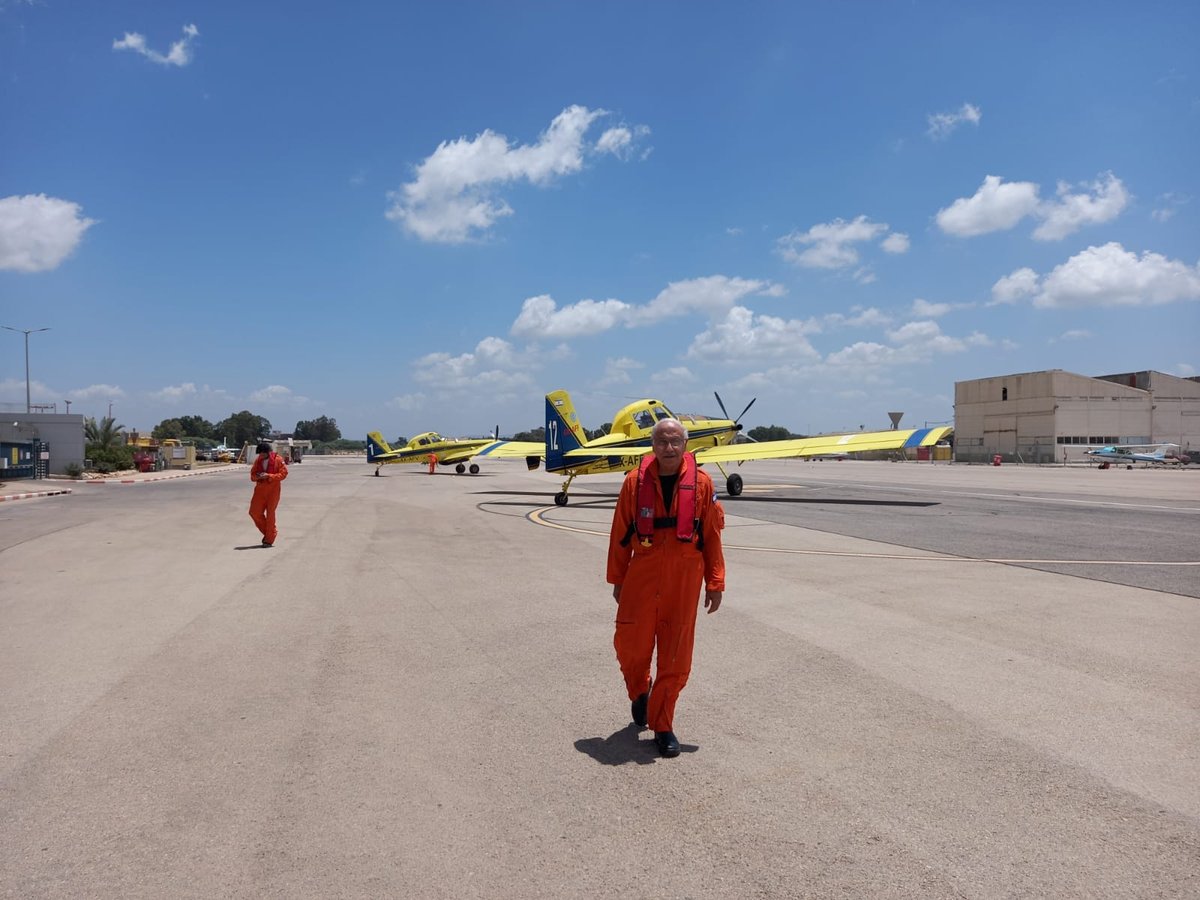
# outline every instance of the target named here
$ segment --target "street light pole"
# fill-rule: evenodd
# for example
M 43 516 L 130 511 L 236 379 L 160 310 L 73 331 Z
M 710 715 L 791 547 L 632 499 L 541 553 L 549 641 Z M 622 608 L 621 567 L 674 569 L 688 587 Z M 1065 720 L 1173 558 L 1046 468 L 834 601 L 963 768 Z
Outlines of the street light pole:
M 51 329 L 47 327 L 34 329 L 23 329 L 15 328 L 11 326 L 3 325 L 2 328 L 16 332 L 23 333 L 25 337 L 25 377 L 26 383 L 27 405 L 26 414 L 31 413 L 30 388 L 29 361 L 29 337 L 30 333 L 43 332 Z

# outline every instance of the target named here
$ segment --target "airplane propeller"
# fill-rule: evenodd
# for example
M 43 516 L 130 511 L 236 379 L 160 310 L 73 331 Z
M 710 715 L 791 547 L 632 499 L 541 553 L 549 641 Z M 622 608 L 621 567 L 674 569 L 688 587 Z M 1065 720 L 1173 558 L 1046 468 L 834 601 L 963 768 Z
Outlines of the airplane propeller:
M 757 398 L 752 398 L 736 419 L 732 419 L 735 431 L 741 431 L 740 420 L 753 405 Z M 730 418 L 725 406 L 718 393 L 714 390 L 714 395 L 723 414 L 728 418 Z M 745 435 L 749 440 L 755 440 L 748 435 Z

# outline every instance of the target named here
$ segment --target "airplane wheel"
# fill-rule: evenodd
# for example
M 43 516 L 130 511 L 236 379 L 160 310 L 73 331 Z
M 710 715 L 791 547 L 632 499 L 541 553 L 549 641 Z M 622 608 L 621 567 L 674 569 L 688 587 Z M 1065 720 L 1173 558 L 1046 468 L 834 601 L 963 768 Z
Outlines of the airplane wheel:
M 734 474 L 729 476 L 727 483 L 727 493 L 731 496 L 736 497 L 742 493 L 743 485 L 743 480 L 739 474 Z
M 465 465 L 461 463 L 458 463 L 455 468 L 456 474 L 463 474 L 465 470 Z
M 469 472 L 473 475 L 478 474 L 479 470 L 478 464 L 474 464 L 472 463 L 469 467 Z
M 569 498 L 565 491 L 560 491 L 555 496 L 554 501 L 557 506 L 566 506 Z

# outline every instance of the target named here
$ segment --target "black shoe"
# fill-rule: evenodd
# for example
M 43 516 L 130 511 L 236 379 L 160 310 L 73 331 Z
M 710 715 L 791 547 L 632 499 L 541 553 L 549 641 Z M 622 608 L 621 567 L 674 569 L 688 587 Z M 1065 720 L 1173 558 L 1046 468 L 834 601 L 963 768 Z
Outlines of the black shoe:
M 265 547 L 272 547 L 273 543 L 269 541 L 264 537 L 261 542 L 261 545 Z
M 634 723 L 640 727 L 646 727 L 647 723 L 647 718 L 648 692 L 644 692 L 631 702 L 631 715 Z
M 655 741 L 660 755 L 666 758 L 670 758 L 677 757 L 680 753 L 680 745 L 677 738 L 672 731 L 666 731 L 664 732 L 655 732 Z

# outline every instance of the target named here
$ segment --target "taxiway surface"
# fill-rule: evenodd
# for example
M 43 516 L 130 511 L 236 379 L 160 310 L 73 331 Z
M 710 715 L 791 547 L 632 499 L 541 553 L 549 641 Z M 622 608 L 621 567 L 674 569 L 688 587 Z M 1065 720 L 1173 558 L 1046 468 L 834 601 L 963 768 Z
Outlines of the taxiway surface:
M 279 544 L 264 550 L 246 514 L 251 486 L 243 470 L 151 484 L 78 485 L 71 495 L 0 505 L 0 890 L 11 896 L 586 896 L 1191 897 L 1200 893 L 1200 620 L 1196 540 L 1200 473 L 783 462 L 745 466 L 746 494 L 727 501 L 729 590 L 720 612 L 699 622 L 695 671 L 676 714 L 684 755 L 661 761 L 632 725 L 611 647 L 613 604 L 604 577 L 605 537 L 619 478 L 578 479 L 569 507 L 552 506 L 558 479 L 495 462 L 474 478 L 390 466 L 379 479 L 360 460 L 307 458 L 283 485 Z

